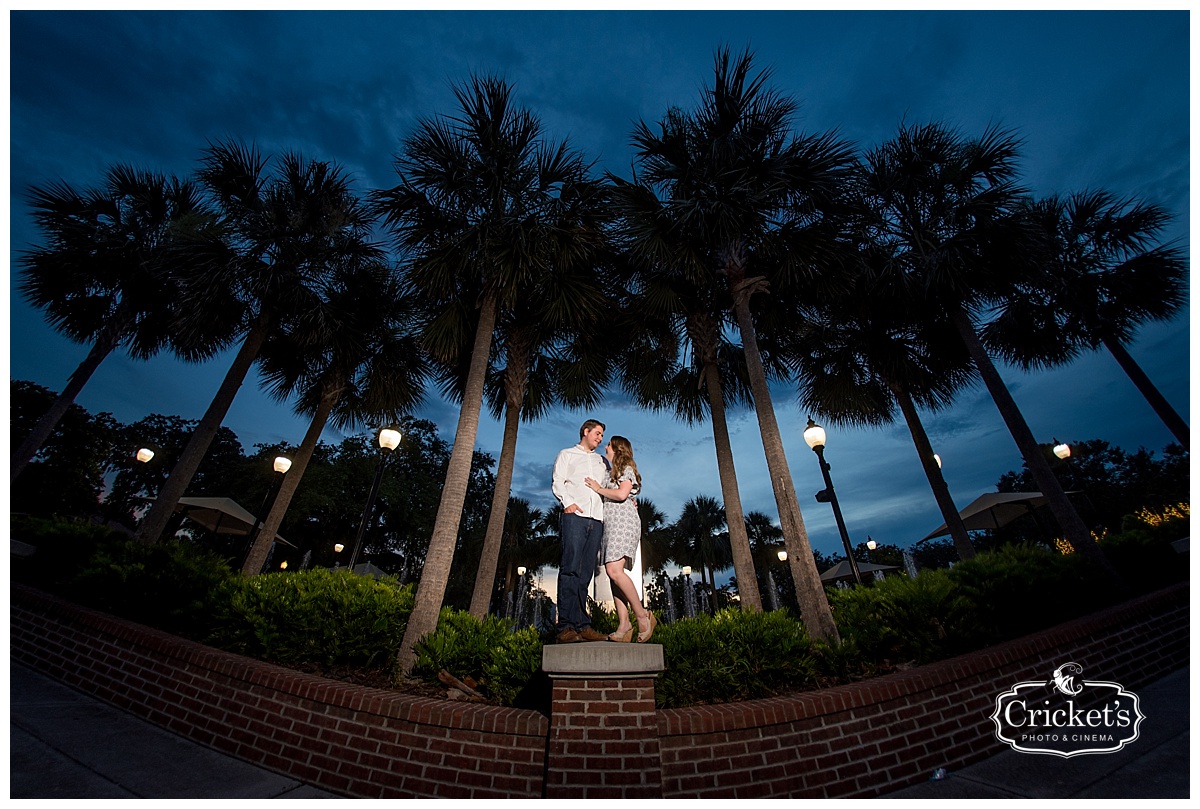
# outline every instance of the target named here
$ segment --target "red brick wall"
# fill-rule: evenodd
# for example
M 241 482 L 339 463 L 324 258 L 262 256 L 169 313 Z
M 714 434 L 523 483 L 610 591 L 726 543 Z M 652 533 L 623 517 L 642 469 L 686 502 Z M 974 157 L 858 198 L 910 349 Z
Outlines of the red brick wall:
M 76 606 L 16 584 L 12 587 L 10 658 L 144 718 L 227 753 L 336 792 L 362 797 L 582 797 L 585 793 L 677 797 L 863 797 L 885 793 L 928 777 L 936 766 L 953 770 L 1008 748 L 995 739 L 989 717 L 997 695 L 1019 681 L 1044 678 L 1053 667 L 1069 660 L 1082 664 L 1086 677 L 1115 681 L 1133 690 L 1189 664 L 1189 586 L 1180 585 L 1096 614 L 986 650 L 860 683 L 787 697 L 726 705 L 652 711 L 652 680 L 555 680 L 554 722 L 535 712 L 419 698 L 322 679 L 213 649 Z
M 929 777 L 935 768 L 956 769 L 1009 748 L 995 738 L 991 716 L 996 696 L 1019 681 L 1046 679 L 1055 667 L 1070 660 L 1082 665 L 1087 678 L 1115 681 L 1132 690 L 1189 664 L 1189 586 L 1181 585 L 1033 635 L 961 657 L 856 684 L 788 697 L 734 704 L 659 711 L 659 733 L 665 797 L 866 797 L 887 793 Z
M 15 584 L 12 592 L 10 658 L 141 717 L 208 746 L 325 789 L 351 796 L 385 798 L 414 797 L 477 798 L 541 797 L 549 720 L 537 712 L 421 698 L 324 679 L 221 651 L 76 606 Z
M 553 679 L 551 724 L 545 794 L 547 798 L 656 798 L 663 796 L 659 761 L 658 723 L 654 700 L 654 680 L 649 677 L 615 680 L 610 678 L 588 677 L 584 678 L 557 678 Z

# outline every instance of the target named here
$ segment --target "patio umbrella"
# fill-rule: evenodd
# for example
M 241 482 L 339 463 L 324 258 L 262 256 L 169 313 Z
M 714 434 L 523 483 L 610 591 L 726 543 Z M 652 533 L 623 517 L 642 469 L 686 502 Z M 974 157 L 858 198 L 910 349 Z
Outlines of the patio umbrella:
M 854 576 L 853 570 L 847 560 L 842 560 L 838 564 L 822 573 L 819 578 L 824 582 L 830 582 L 842 579 L 853 580 Z M 864 575 L 878 571 L 883 572 L 900 569 L 899 566 L 889 565 L 878 565 L 869 563 L 857 562 L 860 573 Z
M 1047 498 L 1040 492 L 1012 493 L 989 492 L 981 495 L 959 512 L 965 528 L 969 530 L 996 530 L 1046 504 Z M 951 533 L 944 523 L 919 541 L 924 541 Z
M 235 535 L 249 535 L 256 521 L 256 516 L 232 499 L 224 497 L 200 497 L 186 496 L 179 499 L 176 510 L 203 527 L 218 534 Z M 276 534 L 275 540 L 291 547 L 297 547 Z

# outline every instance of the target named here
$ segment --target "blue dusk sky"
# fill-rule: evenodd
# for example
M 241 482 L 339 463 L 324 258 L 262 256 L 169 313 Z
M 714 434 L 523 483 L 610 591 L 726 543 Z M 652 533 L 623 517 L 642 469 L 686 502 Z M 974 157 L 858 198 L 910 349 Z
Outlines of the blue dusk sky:
M 773 86 L 798 100 L 797 132 L 836 131 L 866 151 L 894 135 L 899 125 L 941 121 L 973 135 L 997 124 L 1023 137 L 1023 180 L 1036 196 L 1099 189 L 1160 204 L 1175 217 L 1163 239 L 1189 247 L 1189 19 L 1186 4 L 1164 11 L 502 11 L 13 11 L 8 15 L 10 60 L 9 247 L 10 376 L 59 390 L 88 349 L 60 337 L 15 294 L 10 261 L 38 241 L 23 196 L 30 185 L 62 180 L 80 187 L 94 184 L 117 162 L 184 176 L 193 170 L 207 141 L 231 138 L 254 142 L 268 155 L 290 150 L 344 165 L 362 193 L 396 184 L 392 161 L 401 139 L 423 118 L 456 111 L 451 86 L 475 73 L 498 74 L 515 85 L 517 100 L 541 118 L 550 137 L 567 139 L 604 169 L 630 177 L 630 131 L 637 120 L 656 122 L 670 106 L 692 107 L 710 78 L 716 48 L 753 49 L 758 66 L 774 70 Z M 581 420 L 595 416 L 633 442 L 648 497 L 673 520 L 688 499 L 700 494 L 721 497 L 710 425 L 683 426 L 666 415 L 640 411 L 615 389 L 595 412 L 558 411 L 521 429 L 512 494 L 549 507 L 551 463 L 558 450 L 575 442 Z M 827 456 L 852 540 L 910 545 L 943 522 L 902 419 L 883 429 L 829 428 Z M 1002 374 L 1039 441 L 1101 439 L 1126 450 L 1162 450 L 1172 437 L 1108 354 L 1100 352 L 1040 374 L 1001 366 Z M 197 366 L 164 355 L 143 363 L 118 353 L 107 359 L 76 401 L 91 412 L 107 411 L 126 424 L 155 412 L 199 419 L 215 392 L 232 354 Z M 1022 462 L 987 391 L 977 385 L 944 412 L 922 414 L 956 503 L 962 508 Z M 823 554 L 841 553 L 832 511 L 811 496 L 823 486 L 816 458 L 800 437 L 807 415 L 799 409 L 794 386 L 774 389 L 774 401 L 810 540 Z M 1189 309 L 1169 322 L 1145 325 L 1128 348 L 1177 411 L 1189 411 Z M 249 451 L 257 443 L 300 442 L 308 421 L 267 398 L 252 373 L 225 421 Z M 749 410 L 729 414 L 743 509 L 777 516 L 755 418 Z M 430 419 L 453 441 L 458 410 L 434 394 L 415 415 Z M 498 458 L 502 429 L 485 412 L 476 447 Z M 343 436 L 329 429 L 323 439 L 336 444 Z

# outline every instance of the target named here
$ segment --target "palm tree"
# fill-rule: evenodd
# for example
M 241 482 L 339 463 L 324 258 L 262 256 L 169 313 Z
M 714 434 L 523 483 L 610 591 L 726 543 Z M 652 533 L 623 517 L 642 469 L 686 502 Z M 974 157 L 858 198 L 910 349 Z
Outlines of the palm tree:
M 974 381 L 971 362 L 953 326 L 925 306 L 921 292 L 885 271 L 889 256 L 866 244 L 858 252 L 861 265 L 847 273 L 847 286 L 824 297 L 803 316 L 803 328 L 787 328 L 781 337 L 800 383 L 800 403 L 805 410 L 832 422 L 853 425 L 878 425 L 891 423 L 898 406 L 912 435 L 917 454 L 961 559 L 970 559 L 976 554 L 947 486 L 918 413 L 918 405 L 934 410 L 950 405 L 956 392 Z
M 701 573 L 702 583 L 708 589 L 711 611 L 716 613 L 716 598 L 715 572 L 730 568 L 732 557 L 725 510 L 713 497 L 700 495 L 686 502 L 679 518 L 675 524 L 677 547 L 673 554 L 675 561 L 681 564 L 698 564 Z M 705 569 L 709 573 L 705 579 Z
M 477 310 L 459 419 L 442 496 L 414 608 L 398 653 L 399 673 L 407 673 L 415 663 L 415 641 L 435 629 L 447 584 L 463 507 L 494 333 L 503 315 L 531 290 L 530 281 L 552 270 L 561 279 L 575 278 L 578 262 L 587 260 L 603 235 L 581 211 L 587 211 L 589 197 L 598 192 L 579 153 L 544 139 L 539 119 L 512 103 L 512 89 L 501 79 L 477 77 L 453 89 L 461 109 L 457 116 L 423 120 L 405 141 L 395 165 L 401 184 L 376 194 L 377 204 L 407 257 L 406 279 L 433 311 L 468 304 Z M 447 351 L 431 345 L 433 355 L 444 362 L 454 362 L 463 341 L 454 340 Z
M 820 208 L 833 194 L 851 164 L 852 149 L 831 135 L 792 137 L 788 129 L 797 104 L 765 87 L 770 71 L 752 74 L 752 54 L 747 50 L 735 59 L 726 48 L 716 54 L 714 86 L 704 92 L 700 107 L 691 115 L 673 108 L 663 119 L 657 132 L 641 122 L 633 134 L 642 184 L 659 192 L 665 220 L 682 235 L 675 241 L 692 246 L 686 253 L 666 256 L 676 267 L 684 263 L 689 281 L 697 287 L 722 287 L 731 302 L 732 320 L 741 340 L 755 410 L 804 620 L 817 638 L 836 640 L 837 630 L 814 563 L 773 408 L 750 305 L 752 294 L 773 288 L 776 295 L 792 295 L 809 275 L 825 239 Z M 730 316 L 729 310 L 719 313 L 722 324 Z M 634 233 L 636 246 L 647 242 Z
M 1140 202 L 1117 199 L 1107 192 L 1093 191 L 1031 202 L 1019 215 L 1028 217 L 1047 240 L 1046 249 L 1034 257 L 1041 271 L 1019 293 L 1004 301 L 1000 315 L 982 328 L 983 342 L 1006 358 L 1026 368 L 1057 365 L 1070 361 L 1083 349 L 1106 347 L 1184 449 L 1189 448 L 1189 426 L 1167 401 L 1125 349 L 1138 325 L 1146 321 L 1170 319 L 1187 302 L 1186 255 L 1178 247 L 1150 245 L 1170 218 L 1162 208 Z
M 762 611 L 762 605 L 749 546 L 742 522 L 742 509 L 726 415 L 726 404 L 749 402 L 749 394 L 745 379 L 743 356 L 721 333 L 717 319 L 711 313 L 714 307 L 698 302 L 704 290 L 689 289 L 669 272 L 635 272 L 631 291 L 623 308 L 627 339 L 618 361 L 624 388 L 641 407 L 674 409 L 676 417 L 690 424 L 702 420 L 707 413 L 711 418 L 720 481 L 724 498 L 741 606 L 746 611 Z M 624 199 L 645 198 L 645 190 L 616 181 Z M 627 216 L 636 217 L 638 213 L 631 209 Z
M 556 564 L 559 552 L 559 541 L 541 510 L 532 507 L 528 501 L 521 498 L 510 498 L 507 505 L 498 564 L 504 569 L 503 594 L 514 593 L 516 567 L 523 566 L 534 573 L 546 566 Z
M 666 516 L 650 499 L 638 496 L 637 501 L 638 512 L 642 527 L 642 535 L 641 550 L 643 571 L 647 573 L 657 570 L 662 571 L 670 559 L 671 549 L 671 538 L 666 521 Z
M 975 365 L 1067 539 L 1075 549 L 1119 582 L 1119 577 L 1092 537 L 1064 492 L 982 342 L 976 325 L 977 313 L 994 302 L 1010 299 L 1018 287 L 1020 265 L 1010 258 L 1038 248 L 1037 236 L 1014 215 L 1023 194 L 1016 181 L 1019 140 L 1011 133 L 991 127 L 979 138 L 965 138 L 939 124 L 903 127 L 897 136 L 868 154 L 863 175 L 865 197 L 875 219 L 869 238 L 889 253 L 888 272 L 909 277 L 914 288 L 922 289 L 928 301 L 954 328 Z
M 606 364 L 602 359 L 587 364 L 594 367 L 594 372 L 582 375 L 569 372 L 579 364 L 568 352 L 567 340 L 571 340 L 580 352 L 604 346 L 603 340 L 594 337 L 596 323 L 583 322 L 571 337 L 552 327 L 553 305 L 546 307 L 545 290 L 536 290 L 505 316 L 496 339 L 503 344 L 504 367 L 495 369 L 488 381 L 492 393 L 490 407 L 493 416 L 504 419 L 503 441 L 497 468 L 495 489 L 469 612 L 481 618 L 486 616 L 492 595 L 504 523 L 505 505 L 509 500 L 520 420 L 531 421 L 541 417 L 555 404 L 560 402 L 572 407 L 594 407 L 600 403 L 607 374 Z M 602 310 L 594 310 L 594 317 Z
M 404 298 L 389 268 L 381 262 L 351 263 L 327 282 L 319 306 L 279 330 L 264 343 L 261 359 L 264 377 L 273 396 L 282 402 L 298 394 L 296 412 L 311 416 L 309 428 L 292 458 L 292 466 L 284 477 L 268 514 L 257 531 L 241 572 L 248 577 L 258 574 L 326 425 L 331 422 L 338 430 L 348 430 L 375 420 L 385 423 L 398 421 L 422 399 L 428 364 L 414 329 L 416 320 L 411 302 Z
M 209 214 L 193 183 L 120 165 L 108 169 L 101 187 L 79 191 L 61 182 L 32 188 L 27 197 L 46 244 L 23 254 L 18 261 L 21 268 L 18 289 L 29 303 L 44 310 L 52 326 L 76 342 L 91 342 L 92 346 L 59 395 L 11 456 L 11 478 L 15 479 L 36 454 L 102 361 L 123 344 L 134 358 L 147 359 L 168 344 L 187 359 L 200 359 L 212 354 L 216 347 L 207 339 L 188 345 L 167 324 L 177 297 L 163 261 L 164 249 L 179 230 L 209 222 Z
M 767 604 L 772 611 L 779 608 L 779 595 L 772 571 L 772 565 L 779 561 L 778 555 L 783 546 L 783 532 L 766 513 L 751 510 L 745 517 L 745 529 L 749 538 L 756 569 L 761 572 L 762 584 L 768 593 Z
M 381 257 L 381 249 L 367 240 L 373 217 L 352 191 L 349 179 L 338 166 L 304 159 L 297 153 L 285 153 L 272 176 L 265 173 L 267 164 L 254 147 L 222 142 L 206 149 L 198 176 L 220 209 L 220 233 L 187 243 L 173 256 L 183 298 L 192 311 L 176 323 L 176 330 L 186 335 L 195 328 L 211 328 L 212 322 L 234 324 L 229 332 L 245 336 L 218 390 L 149 512 L 139 525 L 136 537 L 145 544 L 154 544 L 162 534 L 266 339 L 287 319 L 320 307 L 319 289 L 336 265 L 353 260 L 366 261 Z

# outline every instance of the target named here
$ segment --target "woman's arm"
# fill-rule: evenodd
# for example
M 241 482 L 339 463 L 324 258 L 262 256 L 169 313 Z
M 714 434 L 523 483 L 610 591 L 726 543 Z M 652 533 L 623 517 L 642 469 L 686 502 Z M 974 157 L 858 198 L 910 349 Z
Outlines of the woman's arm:
M 589 477 L 585 479 L 585 484 L 604 498 L 616 501 L 624 501 L 628 498 L 633 487 L 632 481 L 626 480 L 621 481 L 619 487 L 615 489 L 602 487 L 595 479 Z

